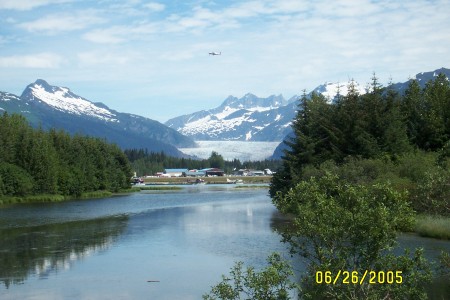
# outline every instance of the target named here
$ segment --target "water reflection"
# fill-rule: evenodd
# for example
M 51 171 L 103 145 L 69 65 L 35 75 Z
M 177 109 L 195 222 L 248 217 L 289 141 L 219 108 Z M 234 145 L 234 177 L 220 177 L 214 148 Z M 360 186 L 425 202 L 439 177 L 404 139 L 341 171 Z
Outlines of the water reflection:
M 82 221 L 76 221 L 35 226 L 0 229 L 0 236 L 0 280 L 8 289 L 11 284 L 21 284 L 31 275 L 35 275 L 41 278 L 46 278 L 52 273 L 70 269 L 74 263 L 98 252 L 103 251 L 112 245 L 117 238 L 123 233 L 127 225 L 128 217 L 123 215 Z
M 172 193 L 137 193 L 118 198 L 77 201 L 54 204 L 24 205 L 0 209 L 0 279 L 5 287 L 0 284 L 0 299 L 145 299 L 172 300 L 201 299 L 201 295 L 209 290 L 211 286 L 221 280 L 221 274 L 227 274 L 236 260 L 259 268 L 266 265 L 266 258 L 273 250 L 289 256 L 287 245 L 280 242 L 280 236 L 273 231 L 275 223 L 287 225 L 289 221 L 277 213 L 265 190 L 239 190 L 229 187 L 189 186 Z M 300 273 L 306 268 L 296 256 L 293 267 Z M 158 280 L 158 283 L 149 283 L 148 280 Z

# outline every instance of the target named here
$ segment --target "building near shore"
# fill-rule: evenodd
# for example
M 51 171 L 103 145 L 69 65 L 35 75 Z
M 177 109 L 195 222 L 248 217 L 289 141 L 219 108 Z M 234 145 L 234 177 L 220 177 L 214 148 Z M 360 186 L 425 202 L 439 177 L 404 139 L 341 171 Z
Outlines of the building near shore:
M 165 169 L 163 174 L 159 176 L 164 177 L 205 177 L 218 176 L 224 176 L 224 170 L 216 168 L 207 168 L 205 169 L 199 170 L 193 169 L 195 170 L 181 169 Z
M 165 169 L 164 172 L 165 176 L 175 177 L 179 177 L 186 176 L 183 174 L 185 174 L 190 170 L 186 169 Z
M 206 176 L 206 173 L 204 171 L 200 170 L 192 169 L 194 170 L 189 170 L 183 175 L 186 177 L 202 177 Z
M 211 176 L 224 176 L 224 170 L 216 168 L 207 168 L 209 169 L 204 169 L 200 171 L 204 171 L 206 176 L 208 177 Z

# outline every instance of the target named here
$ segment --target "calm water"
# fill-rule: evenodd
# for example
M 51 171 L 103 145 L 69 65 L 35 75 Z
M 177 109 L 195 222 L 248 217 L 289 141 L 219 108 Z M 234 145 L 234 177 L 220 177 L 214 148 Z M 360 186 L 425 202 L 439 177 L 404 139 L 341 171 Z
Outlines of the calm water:
M 275 251 L 287 254 L 287 247 L 280 243 L 280 238 L 271 228 L 275 209 L 271 203 L 266 190 L 235 190 L 232 185 L 214 186 L 187 186 L 181 192 L 141 193 L 120 197 L 53 204 L 23 205 L 0 209 L 0 299 L 201 299 L 201 295 L 209 291 L 210 286 L 220 281 L 222 274 L 227 274 L 236 260 L 256 266 L 263 266 L 268 254 Z M 433 256 L 442 248 L 450 249 L 450 243 L 428 239 L 419 239 L 413 236 L 401 236 L 402 243 L 411 247 L 426 246 L 428 254 Z
M 88 201 L 80 201 L 56 204 L 23 205 L 0 209 L 0 233 L 1 237 L 0 254 L 0 299 L 198 299 L 230 269 L 238 259 L 257 266 L 263 264 L 268 254 L 274 250 L 284 251 L 285 247 L 279 243 L 279 237 L 271 229 L 270 223 L 274 209 L 267 195 L 267 190 L 234 191 L 230 186 L 193 186 L 176 193 L 140 193 L 127 196 Z M 156 280 L 161 282 L 149 284 L 148 280 Z

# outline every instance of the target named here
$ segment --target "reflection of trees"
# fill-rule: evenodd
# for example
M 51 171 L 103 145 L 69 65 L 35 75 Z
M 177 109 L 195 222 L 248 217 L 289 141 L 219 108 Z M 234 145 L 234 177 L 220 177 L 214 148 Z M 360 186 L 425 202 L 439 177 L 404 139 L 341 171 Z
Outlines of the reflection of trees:
M 281 232 L 288 231 L 293 228 L 293 216 L 289 214 L 284 214 L 280 212 L 276 209 L 272 214 L 270 220 L 270 225 L 271 229 L 277 232 Z
M 23 282 L 31 273 L 44 277 L 53 271 L 68 269 L 76 261 L 92 254 L 106 249 L 121 235 L 127 224 L 128 216 L 116 216 L 90 220 L 69 222 L 36 226 L 4 229 L 0 230 L 0 281 L 8 288 L 10 284 L 17 284 Z

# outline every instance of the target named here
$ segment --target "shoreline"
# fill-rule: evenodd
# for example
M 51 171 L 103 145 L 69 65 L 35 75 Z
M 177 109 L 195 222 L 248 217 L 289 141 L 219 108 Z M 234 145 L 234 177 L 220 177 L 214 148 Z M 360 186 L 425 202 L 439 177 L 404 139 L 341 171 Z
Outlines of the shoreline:
M 119 196 L 130 193 L 137 192 L 131 189 L 125 190 L 115 193 L 108 191 L 102 191 L 84 192 L 81 196 L 77 197 L 73 196 L 66 196 L 58 194 L 46 194 L 38 195 L 18 196 L 14 196 L 0 197 L 0 209 L 9 205 L 21 204 L 42 203 L 55 203 L 68 201 L 72 201 L 92 199 L 98 199 L 110 197 Z
M 231 181 L 242 180 L 242 184 L 252 184 L 265 183 L 269 184 L 271 182 L 272 176 L 269 176 L 228 176 L 206 177 L 197 177 L 202 179 L 207 184 L 230 184 L 233 182 L 227 182 L 227 179 Z M 168 185 L 166 184 L 175 185 L 183 185 L 194 184 L 197 178 L 193 177 L 148 177 L 143 179 L 145 185 Z

